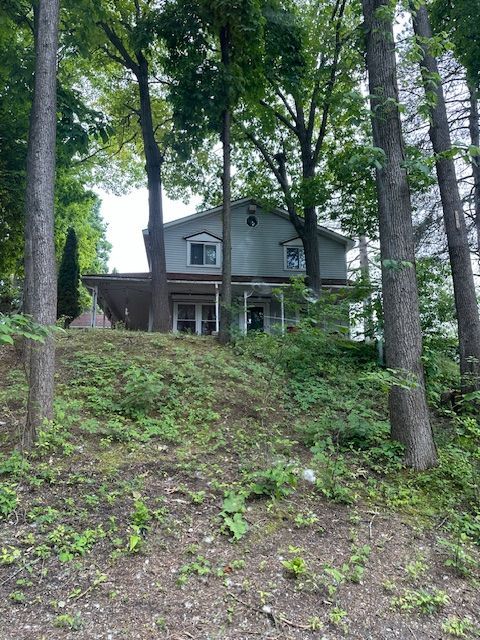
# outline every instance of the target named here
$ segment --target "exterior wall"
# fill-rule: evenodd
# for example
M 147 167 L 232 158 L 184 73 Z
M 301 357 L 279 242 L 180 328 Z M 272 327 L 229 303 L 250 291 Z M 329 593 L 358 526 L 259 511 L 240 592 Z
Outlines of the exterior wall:
M 284 266 L 284 248 L 280 243 L 287 241 L 297 235 L 290 221 L 274 213 L 266 212 L 257 207 L 256 214 L 259 224 L 255 227 L 250 227 L 245 223 L 248 216 L 248 202 L 232 206 L 232 274 L 239 276 L 256 276 L 260 278 L 277 277 L 291 277 L 302 273 L 298 271 L 286 270 Z M 187 266 L 187 242 L 184 237 L 205 231 L 219 237 L 222 236 L 221 212 L 192 219 L 165 228 L 165 239 L 167 271 L 173 273 L 212 274 L 213 279 L 218 279 L 221 274 L 221 267 Z M 326 279 L 347 279 L 346 259 L 346 248 L 345 244 L 327 236 L 319 235 L 319 244 L 321 276 Z

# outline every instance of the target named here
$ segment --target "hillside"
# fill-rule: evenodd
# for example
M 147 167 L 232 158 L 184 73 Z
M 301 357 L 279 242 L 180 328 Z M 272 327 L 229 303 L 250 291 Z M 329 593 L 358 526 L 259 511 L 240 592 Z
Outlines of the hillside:
M 389 441 L 385 394 L 392 376 L 377 367 L 371 349 L 305 330 L 282 340 L 262 335 L 241 341 L 233 348 L 222 348 L 209 338 L 163 336 L 115 331 L 71 331 L 58 338 L 56 420 L 39 434 L 38 445 L 27 459 L 13 452 L 23 418 L 26 384 L 16 351 L 6 347 L 0 349 L 0 499 L 0 636 L 1 640 L 170 638 L 179 640 L 273 638 L 311 639 L 479 638 L 479 537 L 478 424 L 470 417 L 434 412 L 441 465 L 428 473 L 416 474 L 401 467 L 401 449 Z M 428 382 L 433 403 L 443 383 L 445 362 Z

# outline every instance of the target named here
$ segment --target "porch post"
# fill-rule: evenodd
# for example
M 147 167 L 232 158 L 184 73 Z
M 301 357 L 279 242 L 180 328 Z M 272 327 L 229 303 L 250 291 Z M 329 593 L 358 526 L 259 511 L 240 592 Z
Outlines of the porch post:
M 244 292 L 244 334 L 247 335 L 247 299 L 248 297 L 246 289 Z
M 96 327 L 96 312 L 97 302 L 98 288 L 95 286 L 92 291 L 92 300 L 91 321 L 91 327 L 94 328 Z
M 218 283 L 215 283 L 215 328 L 217 335 L 219 331 L 219 288 Z
M 284 302 L 284 297 L 283 290 L 280 295 L 281 318 L 281 332 L 283 336 L 285 332 L 285 323 Z

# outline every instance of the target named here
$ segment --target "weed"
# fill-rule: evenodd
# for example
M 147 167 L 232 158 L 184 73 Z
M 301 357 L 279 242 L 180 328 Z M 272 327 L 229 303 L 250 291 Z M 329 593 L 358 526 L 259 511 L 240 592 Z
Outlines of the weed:
M 423 614 L 434 614 L 450 601 L 446 593 L 433 587 L 431 590 L 405 590 L 402 596 L 393 597 L 390 604 L 404 612 L 412 612 L 417 611 Z
M 471 634 L 477 634 L 479 630 L 475 626 L 469 618 L 460 618 L 455 616 L 451 616 L 446 620 L 442 623 L 442 630 L 446 633 L 450 635 L 455 637 L 466 638 Z
M 462 576 L 466 577 L 471 575 L 474 570 L 478 568 L 479 563 L 470 550 L 469 539 L 465 533 L 461 533 L 454 541 L 442 537 L 438 542 L 445 554 L 444 564 L 448 567 L 452 568 Z
M 0 565 L 9 565 L 14 563 L 22 556 L 20 549 L 9 545 L 9 546 L 0 548 Z
M 10 486 L 4 483 L 0 483 L 0 518 L 7 518 L 10 514 L 14 512 L 17 506 L 18 502 L 16 491 Z
M 406 565 L 405 570 L 411 580 L 417 580 L 421 576 L 427 571 L 428 567 L 427 563 L 425 562 L 423 558 L 417 558 L 416 560 L 412 560 Z
M 279 463 L 269 469 L 250 474 L 250 479 L 254 481 L 249 484 L 249 489 L 252 494 L 259 496 L 268 496 L 276 498 L 281 498 L 287 496 L 292 493 L 297 484 L 298 478 L 294 471 L 293 465 L 287 465 Z
M 240 492 L 238 493 L 231 491 L 225 493 L 220 516 L 222 519 L 221 531 L 224 533 L 229 533 L 234 541 L 241 539 L 245 535 L 248 530 L 248 524 L 243 516 L 245 509 L 245 494 Z
M 282 561 L 282 565 L 286 570 L 291 577 L 298 578 L 308 573 L 308 567 L 306 561 L 300 556 L 296 556 L 288 560 Z
M 75 615 L 67 614 L 61 614 L 57 616 L 54 620 L 54 625 L 57 627 L 71 630 L 72 631 L 79 631 L 83 625 L 83 621 L 80 614 L 76 613 Z
M 297 514 L 294 520 L 295 524 L 298 528 L 307 527 L 313 525 L 317 523 L 319 519 L 314 513 L 310 511 L 304 514 L 300 513 Z
M 334 607 L 329 614 L 329 619 L 332 624 L 339 626 L 343 626 L 345 622 L 344 621 L 347 615 L 347 611 L 339 607 Z
M 178 584 L 182 585 L 187 583 L 190 576 L 194 574 L 200 576 L 204 576 L 210 574 L 212 570 L 210 562 L 202 555 L 198 555 L 192 563 L 186 564 L 181 567 L 179 572 L 179 576 L 177 580 Z

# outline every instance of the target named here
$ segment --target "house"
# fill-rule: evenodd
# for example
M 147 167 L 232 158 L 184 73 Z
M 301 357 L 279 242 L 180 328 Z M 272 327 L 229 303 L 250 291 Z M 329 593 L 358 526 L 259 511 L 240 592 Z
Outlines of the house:
M 96 313 L 92 311 L 84 312 L 78 316 L 69 324 L 69 328 L 79 329 L 95 327 L 100 328 L 111 328 L 111 323 L 109 319 L 105 313 Z
M 289 219 L 288 214 L 282 210 L 265 211 L 251 199 L 246 198 L 232 202 L 232 286 L 235 303 L 234 321 L 241 333 L 251 329 L 270 331 L 276 326 L 282 330 L 296 320 L 286 318 L 282 295 L 277 293 L 290 285 L 292 276 L 305 275 L 305 261 L 302 243 Z M 221 206 L 164 224 L 169 300 L 173 331 L 211 334 L 218 331 L 219 310 L 221 305 L 222 235 Z M 149 273 L 125 273 L 102 275 L 86 275 L 82 278 L 84 285 L 92 291 L 94 300 L 114 323 L 121 322 L 129 329 L 148 330 L 150 326 L 151 281 Z M 347 285 L 347 270 L 346 253 L 354 245 L 349 238 L 319 225 L 318 230 L 318 245 L 323 286 L 329 290 L 343 288 Z M 147 256 L 150 264 L 148 230 L 143 232 Z

